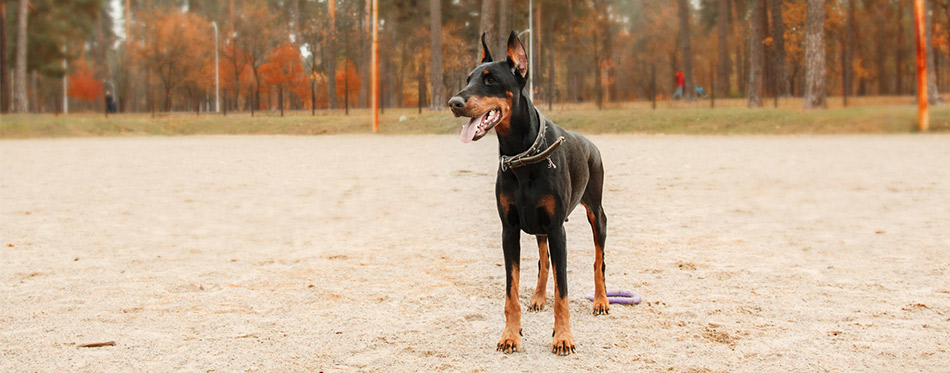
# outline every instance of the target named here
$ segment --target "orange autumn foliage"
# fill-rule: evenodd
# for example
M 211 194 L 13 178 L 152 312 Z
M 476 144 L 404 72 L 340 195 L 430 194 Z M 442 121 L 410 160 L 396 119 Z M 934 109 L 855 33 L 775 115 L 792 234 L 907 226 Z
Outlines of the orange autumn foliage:
M 92 102 L 103 96 L 103 83 L 99 80 L 95 78 L 92 70 L 86 67 L 86 63 L 83 59 L 77 62 L 73 72 L 67 79 L 68 82 L 67 95 L 73 98 Z
M 356 103 L 359 96 L 359 90 L 362 80 L 359 76 L 354 63 L 350 60 L 344 60 L 345 67 L 340 67 L 336 70 L 336 74 L 335 78 L 336 82 L 336 93 L 339 100 L 342 103 L 346 94 L 346 87 L 349 86 L 349 101 L 350 105 L 354 105 Z
M 298 50 L 292 45 L 288 43 L 284 43 L 279 47 L 271 51 L 268 55 L 266 62 L 261 66 L 260 71 L 263 81 L 268 84 L 276 86 L 289 87 L 293 87 L 295 82 L 301 81 L 305 79 L 301 56 Z

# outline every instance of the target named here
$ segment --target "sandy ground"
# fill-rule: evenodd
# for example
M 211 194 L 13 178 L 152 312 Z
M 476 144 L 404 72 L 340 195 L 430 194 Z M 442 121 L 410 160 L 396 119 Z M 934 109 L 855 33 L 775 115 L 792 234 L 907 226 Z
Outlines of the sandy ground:
M 571 324 L 578 352 L 566 358 L 550 354 L 552 287 L 545 312 L 524 314 L 524 352 L 506 356 L 494 350 L 503 328 L 504 270 L 493 190 L 497 151 L 494 136 L 465 146 L 452 136 L 208 137 L 0 141 L 0 371 L 364 371 L 452 370 L 481 371 L 677 370 L 686 371 L 947 371 L 950 347 L 950 136 L 765 137 L 593 136 L 607 160 L 607 287 L 642 293 L 644 304 L 613 307 L 609 316 L 592 316 L 584 294 L 593 290 L 593 241 L 582 210 L 568 221 Z M 526 306 L 535 282 L 537 253 L 533 237 L 523 236 L 522 306 Z M 80 344 L 115 340 L 114 347 L 78 348 Z

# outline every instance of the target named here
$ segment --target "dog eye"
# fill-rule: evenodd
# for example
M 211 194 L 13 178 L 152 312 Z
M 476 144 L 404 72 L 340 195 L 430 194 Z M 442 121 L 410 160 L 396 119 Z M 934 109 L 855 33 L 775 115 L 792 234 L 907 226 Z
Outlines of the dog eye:
M 489 85 L 495 84 L 496 82 L 495 78 L 491 76 L 489 76 L 485 78 L 485 83 Z

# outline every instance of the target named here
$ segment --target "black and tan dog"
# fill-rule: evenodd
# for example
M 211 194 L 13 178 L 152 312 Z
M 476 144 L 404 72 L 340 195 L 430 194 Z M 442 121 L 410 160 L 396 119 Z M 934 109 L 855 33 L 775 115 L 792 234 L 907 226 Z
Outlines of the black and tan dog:
M 594 270 L 595 292 L 593 311 L 595 315 L 608 313 L 609 307 L 604 280 L 604 246 L 606 235 L 606 218 L 601 204 L 604 173 L 599 150 L 589 140 L 574 132 L 566 130 L 545 119 L 528 98 L 524 89 L 529 66 L 524 48 L 513 31 L 508 40 L 506 61 L 494 62 L 482 34 L 483 59 L 468 77 L 467 85 L 447 103 L 455 115 L 473 118 L 461 129 L 461 141 L 465 143 L 482 138 L 493 128 L 497 134 L 500 153 L 500 163 L 496 181 L 497 207 L 501 221 L 507 285 L 505 310 L 506 326 L 496 349 L 507 353 L 521 350 L 521 308 L 519 303 L 520 231 L 537 236 L 540 256 L 537 286 L 528 310 L 541 311 L 546 303 L 546 282 L 550 256 L 555 284 L 553 352 L 564 356 L 575 351 L 570 325 L 566 264 L 566 237 L 563 223 L 578 204 L 584 204 L 593 231 L 595 250 Z

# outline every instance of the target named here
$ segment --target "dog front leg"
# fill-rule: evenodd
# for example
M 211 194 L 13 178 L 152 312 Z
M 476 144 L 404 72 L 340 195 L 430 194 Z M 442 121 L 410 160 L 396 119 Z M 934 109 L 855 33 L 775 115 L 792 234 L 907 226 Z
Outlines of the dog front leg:
M 552 345 L 552 352 L 561 356 L 573 353 L 575 349 L 573 338 L 570 328 L 570 314 L 568 300 L 567 272 L 566 243 L 566 235 L 562 225 L 557 225 L 548 234 L 548 242 L 555 286 L 554 312 L 555 320 Z
M 506 273 L 506 297 L 505 306 L 506 326 L 501 338 L 497 345 L 497 350 L 507 353 L 521 351 L 521 310 L 518 293 L 520 277 L 520 229 L 504 225 L 503 230 L 503 245 Z

